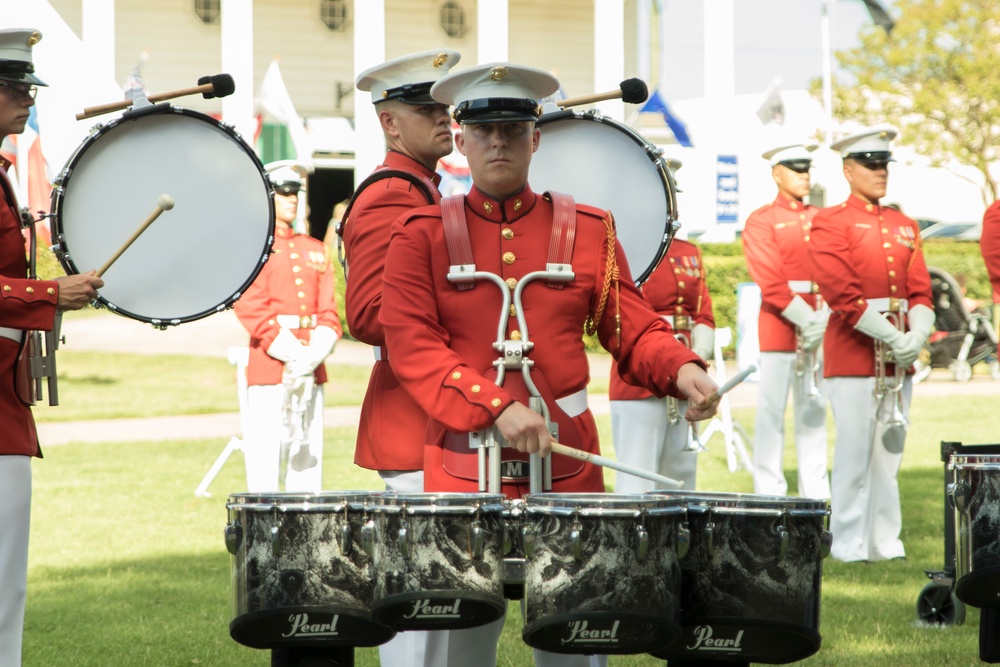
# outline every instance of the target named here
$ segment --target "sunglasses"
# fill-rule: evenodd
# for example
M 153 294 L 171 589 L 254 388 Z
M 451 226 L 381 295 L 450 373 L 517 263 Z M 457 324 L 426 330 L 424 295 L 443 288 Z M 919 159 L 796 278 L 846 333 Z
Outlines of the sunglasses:
M 4 87 L 9 89 L 10 95 L 13 99 L 22 99 L 29 96 L 33 99 L 36 99 L 37 90 L 37 86 L 28 86 L 21 84 L 16 84 L 0 82 L 0 86 Z

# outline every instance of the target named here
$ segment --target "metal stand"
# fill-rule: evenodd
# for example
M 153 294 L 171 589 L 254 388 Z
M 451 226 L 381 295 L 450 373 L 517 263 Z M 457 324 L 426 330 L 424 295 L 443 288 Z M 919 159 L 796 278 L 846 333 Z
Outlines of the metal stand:
M 731 409 L 728 396 L 724 394 L 719 403 L 719 413 L 721 419 L 717 417 L 713 418 L 701 436 L 700 441 L 703 445 L 717 432 L 722 433 L 726 446 L 728 467 L 731 472 L 735 472 L 742 467 L 752 474 L 754 469 L 752 461 L 746 446 L 747 434 L 741 425 L 732 418 Z M 716 329 L 714 357 L 716 373 L 715 378 L 716 383 L 721 387 L 728 379 L 722 350 L 732 342 L 732 330 L 728 327 Z
M 228 361 L 237 368 L 236 374 L 240 415 L 241 434 L 245 434 L 247 430 L 248 398 L 248 384 L 246 372 L 249 352 L 249 347 L 229 347 L 228 352 Z M 209 486 L 233 452 L 242 449 L 242 439 L 237 436 L 233 436 L 219 455 L 196 489 L 194 495 L 198 497 L 210 497 L 211 495 L 207 490 Z
M 349 646 L 345 647 L 315 648 L 272 649 L 271 667 L 354 667 L 354 647 Z

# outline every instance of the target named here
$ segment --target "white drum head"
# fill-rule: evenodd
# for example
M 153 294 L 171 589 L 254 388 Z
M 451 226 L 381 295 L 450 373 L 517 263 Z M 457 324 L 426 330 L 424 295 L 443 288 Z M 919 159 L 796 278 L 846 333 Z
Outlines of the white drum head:
M 98 300 L 119 314 L 160 325 L 176 324 L 204 317 L 232 305 L 260 271 L 273 242 L 274 212 L 269 185 L 259 160 L 237 136 L 209 116 L 173 107 L 143 114 L 127 115 L 106 125 L 84 142 L 62 172 L 52 196 L 58 257 L 68 273 L 79 273 L 102 267 L 156 209 L 160 195 L 169 194 L 175 202 L 173 209 L 163 212 L 105 272 Z
M 677 218 L 674 191 L 665 164 L 656 153 L 656 148 L 630 129 L 614 120 L 566 111 L 543 115 L 538 121 L 541 137 L 539 147 L 531 161 L 529 181 L 536 192 L 553 191 L 572 195 L 577 202 L 612 211 L 616 222 L 617 236 L 623 248 L 635 282 L 640 285 L 663 259 L 672 236 L 672 222 Z

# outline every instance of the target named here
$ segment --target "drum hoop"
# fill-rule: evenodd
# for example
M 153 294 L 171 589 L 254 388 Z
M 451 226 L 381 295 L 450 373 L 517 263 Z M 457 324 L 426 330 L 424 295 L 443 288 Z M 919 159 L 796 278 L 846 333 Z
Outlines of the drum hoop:
M 949 468 L 954 470 L 963 469 L 981 469 L 1000 468 L 1000 455 L 972 454 L 951 454 L 948 462 Z
M 474 514 L 479 512 L 502 513 L 504 507 L 503 503 L 505 497 L 501 494 L 462 493 L 454 492 L 404 493 L 398 492 L 375 493 L 371 498 L 371 509 L 373 513 L 440 514 L 450 514 L 455 515 Z
M 638 275 L 633 275 L 633 282 L 640 287 L 658 267 L 667 254 L 676 232 L 676 224 L 678 220 L 677 189 L 673 176 L 659 149 L 631 127 L 612 118 L 604 116 L 596 108 L 584 111 L 567 109 L 542 115 L 536 122 L 536 127 L 540 128 L 546 123 L 570 119 L 586 120 L 609 126 L 622 132 L 642 149 L 654 166 L 664 187 L 667 201 L 667 220 L 665 220 L 664 235 L 653 262 Z M 638 268 L 630 265 L 633 272 Z M 584 205 L 589 202 L 581 201 Z
M 66 190 L 76 167 L 89 146 L 93 145 L 98 139 L 116 128 L 148 116 L 171 114 L 190 117 L 213 126 L 224 133 L 246 155 L 250 157 L 261 177 L 262 184 L 270 190 L 270 184 L 265 167 L 252 149 L 244 142 L 234 128 L 206 114 L 193 110 L 166 104 L 145 108 L 138 112 L 127 112 L 120 117 L 98 126 L 83 140 L 54 181 L 50 201 L 52 225 L 52 237 L 56 245 L 55 256 L 68 275 L 80 274 L 80 270 L 73 261 L 71 248 L 66 248 L 63 236 L 62 211 Z M 114 313 L 157 326 L 171 326 L 198 320 L 229 308 L 240 298 L 262 270 L 274 241 L 275 223 L 273 199 L 269 197 L 268 232 L 253 272 L 236 290 L 220 303 L 199 313 L 167 320 L 143 316 L 120 307 L 99 294 L 95 299 Z

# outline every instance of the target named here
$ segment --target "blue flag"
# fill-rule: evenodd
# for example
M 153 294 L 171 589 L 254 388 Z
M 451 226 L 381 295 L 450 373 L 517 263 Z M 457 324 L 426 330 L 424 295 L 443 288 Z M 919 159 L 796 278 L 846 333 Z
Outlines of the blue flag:
M 668 126 L 681 146 L 686 147 L 694 147 L 684 123 L 671 112 L 667 104 L 658 91 L 654 91 L 640 111 L 643 112 L 660 112 Z

